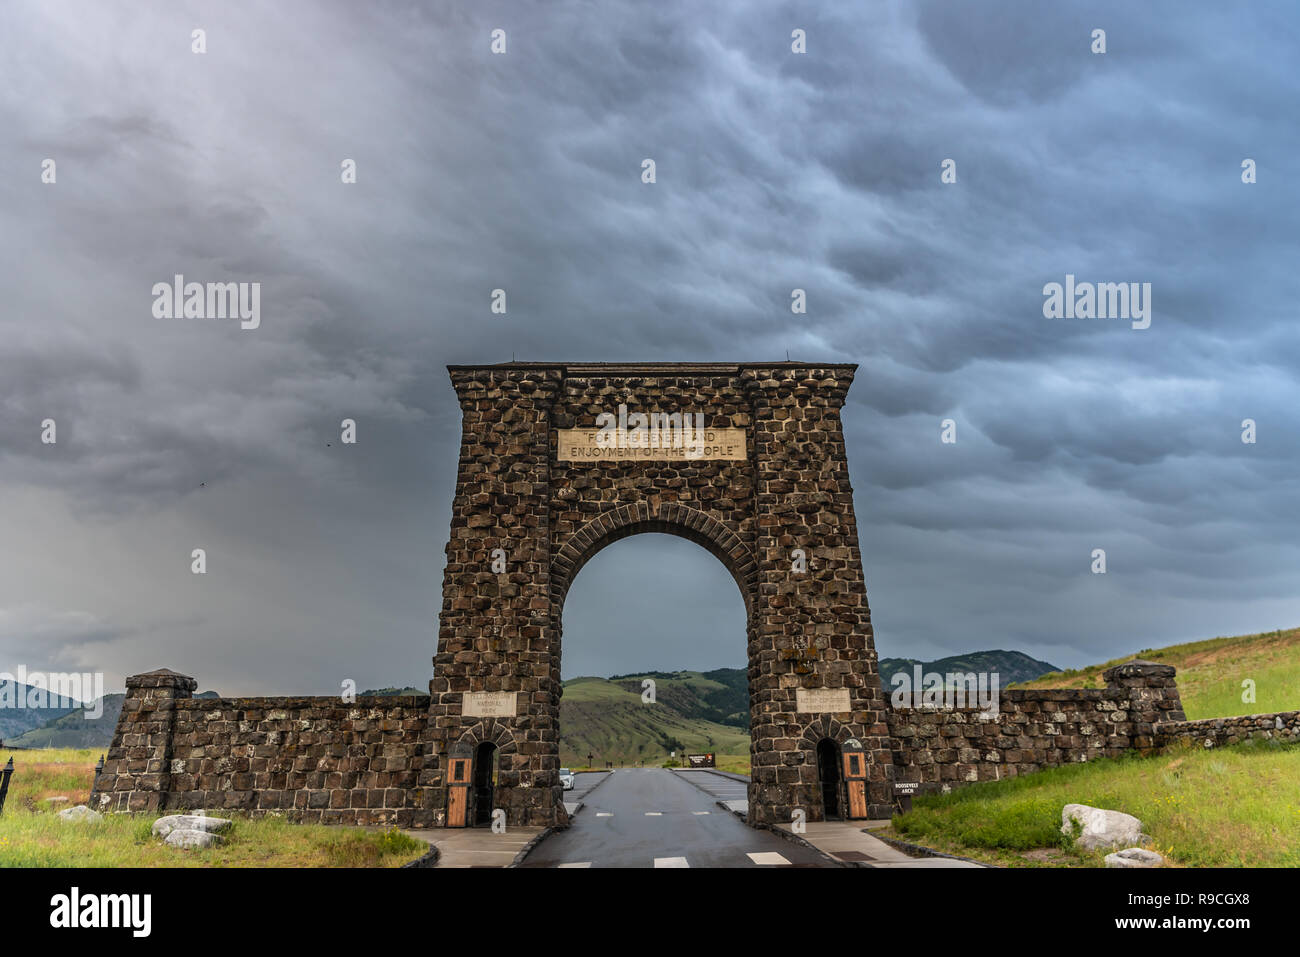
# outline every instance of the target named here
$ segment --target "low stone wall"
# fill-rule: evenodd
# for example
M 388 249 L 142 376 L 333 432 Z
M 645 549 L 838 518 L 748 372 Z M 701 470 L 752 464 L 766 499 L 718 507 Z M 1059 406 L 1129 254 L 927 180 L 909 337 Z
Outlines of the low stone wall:
M 919 782 L 918 794 L 966 783 L 1011 777 L 1048 767 L 1103 757 L 1114 757 L 1134 749 L 1145 751 L 1161 746 L 1155 728 L 1164 722 L 1185 720 L 1172 667 L 1136 660 L 1105 671 L 1106 689 L 1008 690 L 1000 693 L 998 714 L 986 716 L 976 709 L 891 709 L 888 715 L 897 782 Z
M 1234 744 L 1254 739 L 1277 739 L 1283 741 L 1300 741 L 1300 711 L 1285 712 L 1188 721 L 1171 721 L 1158 725 L 1157 732 L 1162 745 L 1181 740 L 1190 741 L 1206 747 L 1213 747 Z
M 437 748 L 431 722 L 444 721 L 427 695 L 358 698 L 349 704 L 336 697 L 192 698 L 195 679 L 164 670 L 127 678 L 127 693 L 112 744 L 91 794 L 90 806 L 99 811 L 237 810 L 252 814 L 279 813 L 299 821 L 364 825 L 439 826 L 445 819 L 445 790 L 420 785 Z M 1107 670 L 1105 689 L 1002 691 L 999 714 L 987 717 L 974 709 L 891 709 L 887 714 L 895 782 L 917 782 L 919 793 L 1028 773 L 1047 767 L 1157 749 L 1182 739 L 1213 747 L 1262 737 L 1300 742 L 1300 711 L 1193 721 L 1185 719 L 1172 667 L 1137 660 Z M 476 729 L 476 739 L 490 736 L 487 726 Z
M 1131 729 L 1125 702 L 1103 690 L 1059 691 L 1010 691 L 1002 693 L 999 714 L 989 717 L 974 709 L 891 711 L 888 720 L 893 742 L 897 781 L 919 781 L 921 793 L 936 790 L 938 786 L 1001 779 L 1051 766 L 1125 753 L 1131 746 Z
M 417 782 L 425 757 L 425 733 L 429 696 L 361 697 L 349 704 L 336 697 L 192 698 L 195 680 L 165 670 L 127 679 L 128 692 L 113 742 L 92 792 L 91 807 L 101 811 L 153 811 L 200 808 L 261 813 L 279 812 L 294 820 L 328 823 L 426 826 L 432 818 Z

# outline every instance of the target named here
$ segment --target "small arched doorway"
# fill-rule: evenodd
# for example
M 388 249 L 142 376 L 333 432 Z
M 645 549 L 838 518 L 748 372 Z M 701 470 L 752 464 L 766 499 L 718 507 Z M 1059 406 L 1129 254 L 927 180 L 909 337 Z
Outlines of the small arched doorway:
M 823 820 L 838 820 L 842 818 L 840 806 L 840 748 L 831 738 L 823 738 L 818 742 L 816 750 L 818 770 L 818 778 L 823 806 Z
M 492 822 L 492 815 L 497 777 L 498 749 L 492 742 L 483 742 L 476 749 L 474 761 L 474 826 L 489 826 Z

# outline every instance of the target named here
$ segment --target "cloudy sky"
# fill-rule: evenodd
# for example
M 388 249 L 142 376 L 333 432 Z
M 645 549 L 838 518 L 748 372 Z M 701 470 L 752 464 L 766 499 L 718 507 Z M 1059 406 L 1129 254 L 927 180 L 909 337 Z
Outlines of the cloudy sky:
M 434 648 L 460 420 L 445 364 L 511 360 L 804 360 L 860 363 L 844 419 L 878 651 L 924 657 L 1008 647 L 1072 667 L 1171 642 L 1300 625 L 1299 196 L 1300 17 L 1292 4 L 954 2 L 822 4 L 766 2 L 340 3 L 8 2 L 0 44 L 0 669 L 102 670 L 111 689 L 133 672 L 168 666 L 226 694 L 333 693 L 341 683 L 427 685 Z M 716 559 L 685 540 L 649 535 L 618 542 L 583 569 L 565 606 L 565 675 L 744 664 L 740 593 Z M 261 325 L 154 318 L 152 286 L 179 273 L 192 280 L 261 282 Z M 1152 323 L 1044 318 L 1043 286 L 1069 274 L 1083 281 L 1152 283 Z M 358 421 L 357 445 L 338 442 L 343 417 Z M 491 289 L 507 289 L 508 315 L 491 314 Z M 791 314 L 791 289 L 807 290 L 808 314 Z M 191 575 L 191 550 L 207 550 L 207 575 Z M 1093 549 L 1106 549 L 1107 574 L 1091 573 Z M 57 443 L 40 442 L 44 419 L 57 421 Z M 945 418 L 956 421 L 957 443 L 939 442 Z M 1257 421 L 1257 443 L 1241 442 L 1244 418 Z M 1093 29 L 1106 30 L 1106 53 L 1091 53 Z M 640 181 L 644 158 L 656 162 L 656 183 Z M 1256 161 L 1257 183 L 1241 182 L 1245 158 Z M 806 53 L 791 51 L 793 30 L 806 31 Z M 943 160 L 955 161 L 956 183 L 941 182 Z

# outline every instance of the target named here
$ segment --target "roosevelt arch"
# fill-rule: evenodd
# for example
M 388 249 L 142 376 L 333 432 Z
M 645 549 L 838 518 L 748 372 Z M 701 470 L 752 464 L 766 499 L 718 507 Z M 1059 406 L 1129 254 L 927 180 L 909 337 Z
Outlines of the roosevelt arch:
M 698 543 L 721 560 L 737 583 L 746 607 L 752 767 L 748 821 L 755 825 L 787 823 L 799 809 L 812 821 L 822 816 L 816 745 L 829 721 L 862 744 L 867 767 L 869 817 L 889 816 L 893 769 L 839 414 L 857 366 L 796 363 L 510 363 L 448 367 L 462 412 L 462 433 L 420 786 L 435 824 L 444 822 L 446 757 L 469 730 L 487 723 L 510 731 L 519 747 L 499 752 L 494 798 L 510 825 L 564 826 L 567 822 L 557 773 L 563 606 L 571 583 L 586 562 L 609 543 L 642 532 L 670 533 Z M 703 422 L 707 437 L 693 451 L 597 448 L 592 442 L 601 415 L 633 421 L 640 415 L 678 413 Z

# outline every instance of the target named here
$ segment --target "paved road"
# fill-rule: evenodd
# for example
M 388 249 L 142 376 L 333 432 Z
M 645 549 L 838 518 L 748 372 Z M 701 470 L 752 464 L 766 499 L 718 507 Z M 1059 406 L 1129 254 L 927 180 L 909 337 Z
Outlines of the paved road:
M 575 788 L 564 792 L 564 799 L 566 803 L 584 802 L 591 790 L 606 780 L 608 772 L 579 772 L 574 775 L 575 779 Z
M 697 867 L 830 866 L 820 854 L 770 833 L 749 828 L 729 812 L 717 806 L 715 798 L 665 769 L 620 769 L 597 787 L 583 779 L 596 776 L 580 775 L 574 791 L 566 792 L 566 801 L 582 800 L 585 804 L 569 829 L 549 836 L 525 859 L 522 867 Z
M 680 778 L 701 788 L 715 799 L 727 802 L 747 802 L 747 781 L 704 770 L 683 770 L 674 773 Z

